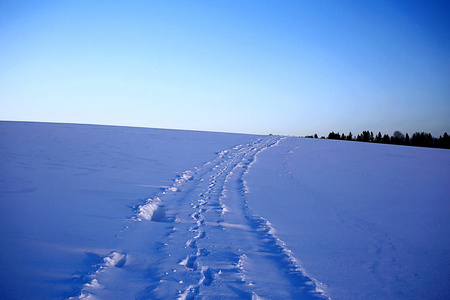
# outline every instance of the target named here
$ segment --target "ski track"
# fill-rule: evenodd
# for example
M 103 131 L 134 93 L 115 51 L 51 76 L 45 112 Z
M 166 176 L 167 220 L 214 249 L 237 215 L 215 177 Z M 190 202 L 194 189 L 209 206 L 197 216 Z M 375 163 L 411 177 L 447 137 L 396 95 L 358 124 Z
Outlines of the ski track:
M 249 191 L 244 178 L 259 154 L 266 149 L 277 145 L 285 138 L 272 136 L 257 139 L 251 144 L 237 146 L 228 150 L 221 151 L 215 159 L 192 171 L 186 171 L 175 180 L 173 185 L 138 207 L 134 220 L 144 222 L 160 222 L 166 224 L 167 233 L 164 240 L 155 245 L 141 245 L 139 249 L 150 249 L 157 247 L 158 259 L 156 264 L 149 265 L 145 261 L 151 259 L 143 253 L 123 253 L 112 250 L 110 255 L 104 258 L 104 263 L 92 274 L 79 295 L 70 299 L 103 299 L 108 297 L 105 291 L 121 283 L 119 270 L 124 271 L 127 267 L 127 258 L 143 261 L 141 274 L 136 280 L 148 280 L 146 288 L 130 292 L 130 297 L 141 299 L 295 299 L 329 299 L 319 287 L 321 284 L 306 275 L 286 245 L 277 236 L 273 227 L 269 221 L 260 216 L 255 215 L 248 206 L 246 196 Z M 145 232 L 135 232 L 134 238 L 142 236 Z

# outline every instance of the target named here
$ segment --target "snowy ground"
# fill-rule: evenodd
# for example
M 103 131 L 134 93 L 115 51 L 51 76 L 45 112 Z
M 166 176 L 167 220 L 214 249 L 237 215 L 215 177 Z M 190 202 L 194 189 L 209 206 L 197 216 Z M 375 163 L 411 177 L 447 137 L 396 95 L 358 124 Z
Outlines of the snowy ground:
M 100 299 L 213 299 L 217 298 L 270 299 L 449 299 L 450 271 L 450 187 L 450 156 L 448 150 L 281 137 L 100 126 L 9 122 L 0 122 L 0 205 L 1 211 L 0 292 L 4 298 L 39 299 L 85 298 Z
M 245 178 L 250 188 L 248 202 L 253 211 L 271 221 L 279 236 L 310 275 L 326 284 L 324 288 L 333 299 L 450 299 L 450 271 L 450 151 L 446 150 L 340 141 L 289 138 L 258 156 L 259 160 Z

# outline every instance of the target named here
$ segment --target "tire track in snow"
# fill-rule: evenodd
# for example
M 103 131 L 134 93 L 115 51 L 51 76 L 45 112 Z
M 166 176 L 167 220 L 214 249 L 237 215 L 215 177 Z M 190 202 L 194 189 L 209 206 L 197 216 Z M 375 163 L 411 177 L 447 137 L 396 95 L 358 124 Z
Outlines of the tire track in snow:
M 270 136 L 256 140 L 253 144 L 242 145 L 220 152 L 216 159 L 192 171 L 186 171 L 175 180 L 174 185 L 152 198 L 138 208 L 136 220 L 142 220 L 144 224 L 149 221 L 167 224 L 168 229 L 165 239 L 159 243 L 157 259 L 150 257 L 156 253 L 142 254 L 124 253 L 113 251 L 105 259 L 105 264 L 100 267 L 85 286 L 79 298 L 95 296 L 104 297 L 100 290 L 107 290 L 115 281 L 120 286 L 120 275 L 117 280 L 107 281 L 107 285 L 102 285 L 102 279 L 107 272 L 112 273 L 120 268 L 127 269 L 126 256 L 142 261 L 142 265 L 156 267 L 157 271 L 147 279 L 151 282 L 142 290 L 135 292 L 134 298 L 189 299 L 239 298 L 250 299 L 325 299 L 325 295 L 310 278 L 306 276 L 287 247 L 275 234 L 275 230 L 269 221 L 252 213 L 247 203 L 246 196 L 248 188 L 243 178 L 256 160 L 259 153 L 278 144 L 283 138 Z M 153 246 L 144 242 L 138 248 L 144 250 Z M 147 260 L 155 263 L 145 265 Z M 142 274 L 146 267 L 142 267 Z M 140 278 L 147 278 L 144 274 Z

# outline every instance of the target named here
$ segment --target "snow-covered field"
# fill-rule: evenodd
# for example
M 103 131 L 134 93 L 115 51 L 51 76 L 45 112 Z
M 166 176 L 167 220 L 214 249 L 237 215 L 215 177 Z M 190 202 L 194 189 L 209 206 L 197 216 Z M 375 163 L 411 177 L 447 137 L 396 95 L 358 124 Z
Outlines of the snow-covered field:
M 103 126 L 12 122 L 0 122 L 0 242 L 0 293 L 4 299 L 193 299 L 260 299 L 449 299 L 450 293 L 450 152 L 446 150 L 298 138 Z

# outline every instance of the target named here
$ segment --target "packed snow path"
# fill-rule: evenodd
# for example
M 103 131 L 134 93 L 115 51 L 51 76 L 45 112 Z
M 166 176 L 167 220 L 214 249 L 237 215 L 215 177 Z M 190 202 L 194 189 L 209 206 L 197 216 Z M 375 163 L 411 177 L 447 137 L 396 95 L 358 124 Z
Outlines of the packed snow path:
M 176 179 L 175 183 L 136 209 L 136 221 L 131 228 L 127 228 L 117 236 L 123 241 L 120 249 L 112 249 L 111 253 L 90 277 L 78 298 L 89 298 L 110 299 L 114 298 L 145 299 L 237 299 L 322 299 L 327 298 L 318 286 L 316 282 L 305 274 L 287 247 L 277 236 L 269 221 L 253 213 L 247 205 L 246 195 L 248 191 L 244 177 L 260 152 L 279 143 L 283 138 L 270 136 L 256 140 L 253 144 L 237 146 L 219 153 L 216 159 L 194 170 L 185 172 Z

